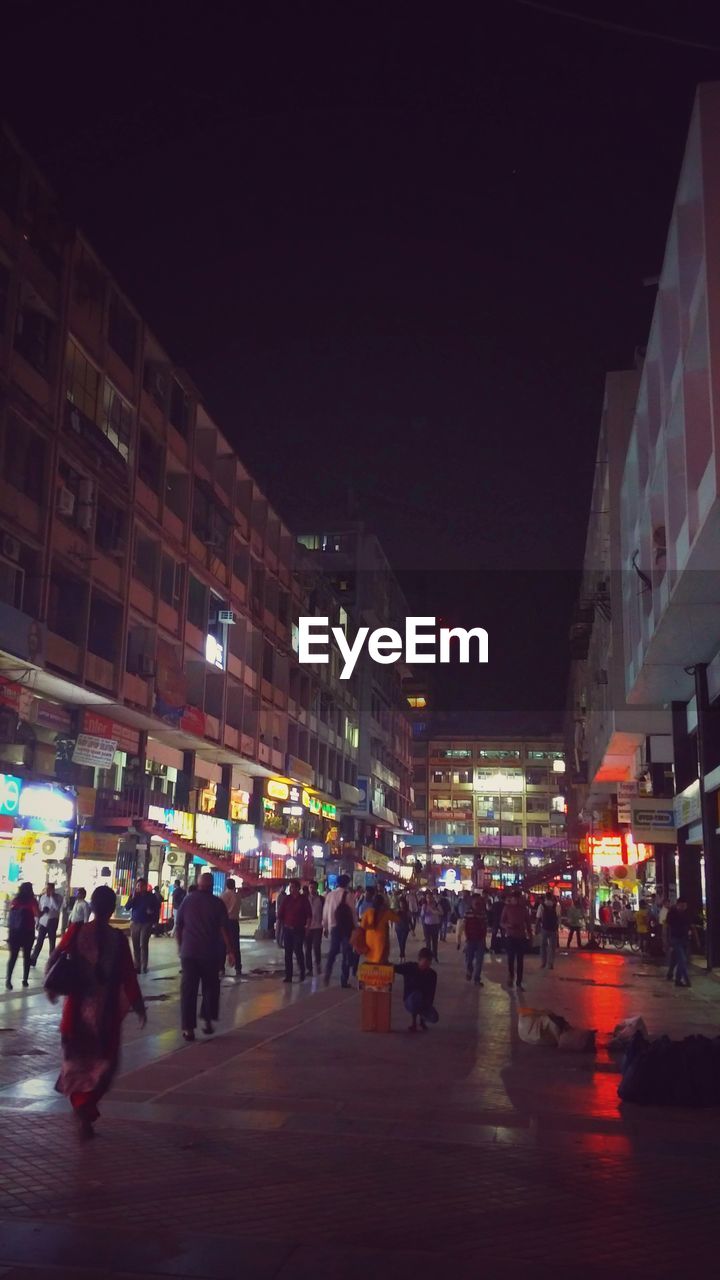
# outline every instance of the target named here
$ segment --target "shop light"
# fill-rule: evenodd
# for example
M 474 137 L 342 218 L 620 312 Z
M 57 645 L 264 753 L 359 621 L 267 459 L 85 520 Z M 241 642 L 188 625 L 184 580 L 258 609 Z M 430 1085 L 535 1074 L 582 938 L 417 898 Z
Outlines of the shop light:
M 0 814 L 10 816 L 18 814 L 22 780 L 18 777 L 10 774 L 0 773 Z
M 286 866 L 287 870 L 292 871 L 296 871 L 298 863 L 294 857 L 288 857 L 286 862 Z
M 19 816 L 26 819 L 40 820 L 47 824 L 59 824 L 65 826 L 73 823 L 75 808 L 73 799 L 66 793 L 56 788 L 37 785 L 30 785 L 22 787 L 18 807 Z
M 257 838 L 251 837 L 243 837 L 238 841 L 237 852 L 243 854 L 248 854 L 258 849 L 259 845 Z
M 313 844 L 311 848 L 312 855 L 317 858 L 322 858 L 324 855 L 324 850 L 323 845 L 319 844 Z
M 271 853 L 277 856 L 285 856 L 288 852 L 287 846 L 285 842 L 280 840 L 273 840 L 270 845 Z

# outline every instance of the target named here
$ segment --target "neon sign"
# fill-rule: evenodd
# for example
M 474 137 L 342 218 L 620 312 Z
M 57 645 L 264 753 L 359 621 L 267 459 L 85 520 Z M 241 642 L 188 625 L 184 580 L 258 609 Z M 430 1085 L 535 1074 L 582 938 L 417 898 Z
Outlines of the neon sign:
M 0 773 L 0 815 L 14 816 L 18 813 L 22 783 L 21 779 L 13 775 Z

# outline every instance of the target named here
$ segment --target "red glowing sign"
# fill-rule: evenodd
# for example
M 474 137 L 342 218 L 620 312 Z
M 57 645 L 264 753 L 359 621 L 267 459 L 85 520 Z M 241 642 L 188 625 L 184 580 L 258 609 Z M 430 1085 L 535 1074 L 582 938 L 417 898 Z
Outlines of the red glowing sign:
M 588 849 L 594 869 L 610 868 L 622 865 L 631 866 L 647 860 L 653 856 L 653 846 L 644 844 L 636 844 L 629 833 L 608 835 L 588 836 Z

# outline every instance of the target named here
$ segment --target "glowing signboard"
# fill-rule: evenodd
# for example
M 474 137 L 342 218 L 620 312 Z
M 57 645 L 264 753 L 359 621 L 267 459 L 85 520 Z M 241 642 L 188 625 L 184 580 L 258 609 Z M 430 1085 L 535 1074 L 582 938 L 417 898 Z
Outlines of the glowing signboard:
M 0 815 L 14 816 L 18 813 L 20 797 L 22 786 L 22 780 L 14 775 L 0 773 Z
M 271 779 L 267 782 L 266 792 L 269 797 L 280 800 L 288 800 L 289 796 L 289 785 L 283 782 Z
M 17 813 L 28 829 L 63 833 L 74 824 L 75 810 L 75 802 L 73 797 L 63 790 L 51 785 L 31 785 L 22 786 L 17 809 Z

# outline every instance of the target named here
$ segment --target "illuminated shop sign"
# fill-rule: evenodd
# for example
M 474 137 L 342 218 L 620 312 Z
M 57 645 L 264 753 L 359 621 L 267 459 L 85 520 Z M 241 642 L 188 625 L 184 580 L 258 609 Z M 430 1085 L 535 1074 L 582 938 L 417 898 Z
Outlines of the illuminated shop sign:
M 589 836 L 587 840 L 587 846 L 594 870 L 609 869 L 624 865 L 633 865 L 647 860 L 653 856 L 653 849 L 651 845 L 643 844 L 636 844 L 631 835 L 627 833 Z
M 20 797 L 22 786 L 22 780 L 14 775 L 0 773 L 0 815 L 13 816 L 18 815 Z
M 271 779 L 266 783 L 266 794 L 271 798 L 285 801 L 289 799 L 289 785 L 283 782 Z
M 148 820 L 156 822 L 166 827 L 180 837 L 192 841 L 194 838 L 194 814 L 181 811 L 177 811 L 173 809 L 164 809 L 158 806 L 151 805 L 148 809 Z
M 309 802 L 307 806 L 312 814 L 320 814 L 322 806 L 320 800 L 314 796 L 309 796 L 308 798 Z
M 223 852 L 230 852 L 232 848 L 232 830 L 231 823 L 224 819 L 205 814 L 197 814 L 195 821 L 196 841 L 208 848 Z
M 22 786 L 17 809 L 18 817 L 22 819 L 26 828 L 30 830 L 64 833 L 73 826 L 75 815 L 75 799 L 65 791 L 51 785 L 31 784 Z
M 230 817 L 232 821 L 244 823 L 248 822 L 250 797 L 249 792 L 239 788 L 232 788 L 230 796 Z

